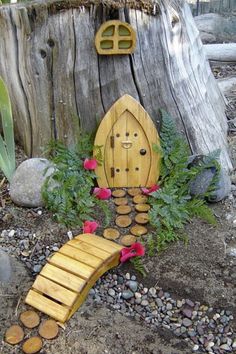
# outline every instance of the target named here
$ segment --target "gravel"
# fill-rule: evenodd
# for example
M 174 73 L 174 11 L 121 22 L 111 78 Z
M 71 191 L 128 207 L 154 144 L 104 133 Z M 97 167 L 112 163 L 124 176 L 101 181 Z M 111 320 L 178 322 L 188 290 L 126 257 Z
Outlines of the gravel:
M 229 310 L 216 309 L 189 299 L 174 299 L 168 292 L 164 292 L 161 288 L 157 286 L 148 288 L 143 286 L 143 284 L 130 279 L 136 279 L 132 275 L 128 273 L 123 276 L 117 269 L 116 272 L 111 272 L 99 279 L 93 289 L 91 289 L 89 295 L 95 303 L 105 304 L 109 309 L 120 312 L 125 316 L 144 322 L 153 329 L 158 328 L 168 329 L 175 335 L 183 339 L 191 344 L 193 352 L 202 353 L 218 354 L 227 353 L 234 353 L 236 346 L 236 335 L 231 326 L 234 319 L 232 314 Z M 135 291 L 132 291 L 132 286 Z

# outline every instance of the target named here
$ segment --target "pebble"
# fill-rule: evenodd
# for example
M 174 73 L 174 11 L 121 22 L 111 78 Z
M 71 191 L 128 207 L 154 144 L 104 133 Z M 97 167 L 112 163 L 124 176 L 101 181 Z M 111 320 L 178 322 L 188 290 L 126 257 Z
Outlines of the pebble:
M 122 293 L 122 297 L 126 300 L 127 300 L 133 297 L 134 295 L 132 291 L 128 290 L 124 290 Z
M 13 237 L 15 234 L 15 230 L 10 230 L 8 234 L 9 237 Z
M 182 323 L 184 323 L 182 324 L 186 327 L 190 327 L 192 325 L 192 321 L 188 318 L 184 318 Z
M 33 270 L 35 273 L 39 273 L 41 271 L 42 267 L 40 264 L 36 264 L 33 268 Z
M 198 351 L 199 349 L 199 345 L 195 344 L 193 347 L 193 351 Z
M 108 290 L 108 294 L 112 297 L 115 297 L 115 293 L 116 295 L 114 288 L 113 290 L 112 288 Z
M 127 282 L 127 284 L 130 289 L 131 290 L 135 293 L 136 292 L 138 287 L 138 283 L 135 281 L 131 280 Z

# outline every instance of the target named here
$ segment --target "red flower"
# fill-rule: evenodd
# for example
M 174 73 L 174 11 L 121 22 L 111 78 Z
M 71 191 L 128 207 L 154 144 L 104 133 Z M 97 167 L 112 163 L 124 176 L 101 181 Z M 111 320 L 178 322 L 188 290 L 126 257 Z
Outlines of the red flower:
M 86 170 L 92 170 L 96 169 L 98 164 L 96 159 L 90 159 L 86 158 L 84 161 L 84 164 L 83 165 Z
M 99 225 L 96 221 L 85 221 L 83 225 L 83 233 L 94 233 Z
M 145 194 L 150 194 L 160 189 L 160 186 L 155 184 L 156 185 L 151 186 L 149 189 L 145 188 L 141 188 L 144 195 Z
M 109 199 L 111 196 L 111 190 L 108 188 L 94 188 L 93 193 L 98 199 L 104 199 L 102 200 Z
M 137 242 L 138 243 L 135 243 L 128 248 L 129 247 L 121 249 L 121 253 L 120 262 L 123 263 L 127 261 L 129 259 L 136 256 L 143 256 L 145 253 L 145 249 L 143 245 L 141 243 Z

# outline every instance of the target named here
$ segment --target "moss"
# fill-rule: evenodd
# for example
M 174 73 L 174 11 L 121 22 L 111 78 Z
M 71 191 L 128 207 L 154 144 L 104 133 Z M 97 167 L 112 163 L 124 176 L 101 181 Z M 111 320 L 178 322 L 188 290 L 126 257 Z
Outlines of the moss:
M 159 13 L 158 1 L 146 0 L 102 0 L 104 1 L 96 0 L 49 0 L 44 3 L 40 1 L 41 2 L 34 1 L 28 3 L 27 7 L 41 7 L 43 4 L 46 5 L 50 14 L 56 13 L 60 11 L 66 10 L 72 8 L 79 8 L 83 7 L 88 8 L 95 6 L 102 6 L 109 9 L 120 9 L 125 7 L 139 10 L 152 15 Z

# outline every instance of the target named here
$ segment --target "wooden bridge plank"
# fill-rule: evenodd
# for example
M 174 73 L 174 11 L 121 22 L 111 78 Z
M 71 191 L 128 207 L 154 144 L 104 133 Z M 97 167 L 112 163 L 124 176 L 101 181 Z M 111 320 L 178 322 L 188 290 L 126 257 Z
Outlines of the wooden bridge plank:
M 108 257 L 109 257 L 110 253 L 106 251 L 100 249 L 95 246 L 89 244 L 78 239 L 74 239 L 70 241 L 67 244 L 77 248 L 78 249 L 83 250 L 92 255 L 96 255 L 96 257 L 97 257 L 104 260 Z
M 99 258 L 86 252 L 76 248 L 71 245 L 66 244 L 60 248 L 59 253 L 61 253 L 74 259 L 91 266 L 94 268 L 98 267 L 102 264 L 102 260 Z
M 69 308 L 60 305 L 55 302 L 36 292 L 32 290 L 30 290 L 27 295 L 25 302 L 30 305 L 42 312 L 63 323 L 67 320 L 70 310 Z
M 50 264 L 46 264 L 41 271 L 40 274 L 45 277 L 54 281 L 59 284 L 64 286 L 74 291 L 79 292 L 80 292 L 86 283 L 87 282 L 83 279 L 62 269 Z
M 77 236 L 74 238 L 85 242 L 89 244 L 97 247 L 110 253 L 111 254 L 112 254 L 117 251 L 120 251 L 123 247 L 115 243 L 116 242 L 109 241 L 101 237 L 94 235 L 90 234 L 82 234 Z
M 95 269 L 83 263 L 73 259 L 69 257 L 59 253 L 55 253 L 49 260 L 49 263 L 54 265 L 65 270 L 85 279 L 87 279 L 91 276 Z
M 44 294 L 45 294 L 58 301 L 66 305 L 71 307 L 74 303 L 78 295 L 78 293 L 72 291 L 67 289 L 60 285 L 59 285 L 52 281 L 40 275 L 38 275 L 33 285 L 33 289 L 35 289 L 39 291 Z

